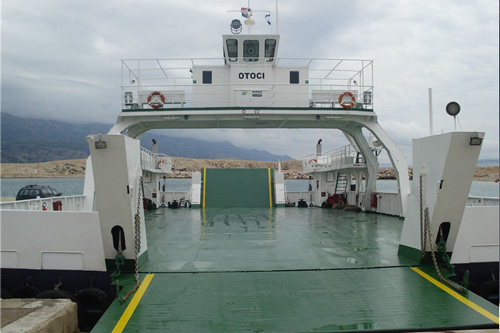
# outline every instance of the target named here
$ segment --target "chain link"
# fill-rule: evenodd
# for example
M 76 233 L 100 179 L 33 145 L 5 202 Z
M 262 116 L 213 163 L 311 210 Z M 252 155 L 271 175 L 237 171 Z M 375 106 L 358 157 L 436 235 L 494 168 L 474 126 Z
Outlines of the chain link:
M 457 291 L 461 292 L 465 292 L 467 290 L 463 287 L 457 286 L 444 277 L 441 272 L 439 266 L 434 249 L 432 243 L 432 237 L 430 229 L 429 209 L 426 207 L 424 210 L 423 197 L 423 176 L 422 173 L 419 177 L 420 204 L 420 222 L 421 244 L 421 248 L 422 258 L 425 258 L 426 254 L 426 242 L 428 237 L 429 243 L 433 264 L 437 274 L 441 281 L 445 282 L 448 285 Z
M 425 208 L 425 222 L 427 226 L 428 235 L 430 248 L 431 250 L 431 254 L 434 267 L 439 278 L 449 286 L 459 292 L 464 292 L 467 290 L 463 287 L 461 287 L 454 284 L 444 277 L 441 272 L 438 264 L 435 252 L 433 248 L 432 241 L 432 236 L 430 230 L 428 210 L 428 208 Z
M 138 263 L 138 256 L 140 252 L 141 246 L 141 221 L 140 216 L 142 197 L 142 189 L 143 185 L 141 176 L 139 176 L 138 181 L 138 188 L 137 203 L 136 212 L 134 220 L 135 244 L 135 277 L 136 283 L 132 290 L 131 290 L 124 296 L 122 300 L 122 304 L 125 303 L 129 296 L 135 292 L 140 285 Z
M 141 225 L 140 215 L 142 196 L 142 177 L 139 177 L 138 184 L 139 182 L 137 206 L 135 217 L 135 275 L 136 283 L 139 284 L 138 261 L 138 254 L 140 253 L 141 245 L 141 229 L 140 231 Z
M 419 190 L 420 198 L 419 196 L 420 206 L 420 230 L 421 250 L 421 254 L 422 258 L 425 258 L 426 254 L 426 234 L 424 229 L 426 225 L 423 220 L 424 219 L 423 196 L 423 176 L 424 175 L 420 174 L 419 179 Z

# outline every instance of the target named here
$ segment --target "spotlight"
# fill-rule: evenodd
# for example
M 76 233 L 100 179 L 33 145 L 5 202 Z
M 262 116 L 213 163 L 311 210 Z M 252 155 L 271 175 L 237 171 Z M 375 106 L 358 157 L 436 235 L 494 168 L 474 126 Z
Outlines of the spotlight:
M 480 146 L 482 144 L 483 138 L 479 137 L 471 137 L 470 140 L 470 145 L 475 146 Z
M 453 102 L 448 103 L 446 107 L 446 112 L 451 116 L 457 116 L 460 111 L 460 105 L 456 102 L 453 101 Z
M 241 33 L 242 29 L 242 25 L 240 20 L 237 19 L 233 19 L 230 25 L 231 29 L 231 31 L 233 34 L 237 34 Z
M 95 144 L 95 149 L 105 149 L 107 148 L 107 144 L 106 141 L 104 141 L 100 139 L 98 140 L 100 141 L 96 141 Z

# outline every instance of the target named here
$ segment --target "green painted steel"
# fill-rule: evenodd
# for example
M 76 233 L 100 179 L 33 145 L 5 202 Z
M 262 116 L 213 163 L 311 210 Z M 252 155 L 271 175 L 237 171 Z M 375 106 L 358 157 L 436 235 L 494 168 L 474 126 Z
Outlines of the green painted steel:
M 354 330 L 388 330 L 401 331 L 410 329 L 431 331 L 436 328 L 469 327 L 496 327 L 493 322 L 430 283 L 407 267 L 391 267 L 382 269 L 310 271 L 248 272 L 194 273 L 156 273 L 124 331 L 133 332 L 323 332 Z M 126 308 L 115 301 L 99 324 L 92 332 L 110 332 Z M 468 298 L 492 313 L 498 314 L 499 308 L 472 294 Z
M 259 208 L 225 208 L 187 209 L 159 209 L 154 213 L 148 212 L 146 220 L 149 260 L 142 268 L 146 272 L 186 272 L 209 271 L 271 270 L 293 270 L 380 267 L 410 265 L 419 263 L 396 255 L 403 222 L 396 217 L 368 213 L 316 208 Z
M 315 107 L 317 108 L 311 107 L 258 107 L 258 108 L 250 106 L 248 107 L 241 106 L 239 107 L 196 107 L 174 108 L 162 108 L 154 110 L 150 109 L 122 109 L 122 112 L 148 112 L 171 111 L 200 111 L 204 112 L 207 111 L 226 110 L 230 111 L 235 110 L 253 110 L 257 109 L 259 110 L 282 111 L 312 111 L 346 111 L 346 109 L 339 107 Z M 352 108 L 347 111 L 352 111 L 373 112 L 373 109 L 357 108 Z
M 134 272 L 135 270 L 135 259 L 133 258 L 128 258 L 130 259 L 125 259 L 123 265 L 120 269 L 123 272 Z M 106 259 L 105 261 L 106 267 L 108 271 L 112 271 L 116 269 L 116 260 L 114 259 Z M 139 255 L 138 259 L 139 265 L 141 265 L 148 261 L 148 250 L 146 250 L 140 255 Z
M 376 214 L 315 208 L 248 208 L 162 209 L 146 213 L 149 261 L 140 266 L 141 281 L 147 273 L 154 273 L 154 277 L 123 332 L 316 332 L 375 330 L 417 330 L 424 331 L 466 328 L 488 328 L 499 327 L 494 322 L 441 289 L 412 270 L 419 263 L 397 255 L 402 222 L 399 218 Z M 111 332 L 127 306 L 114 301 L 92 332 Z M 494 315 L 498 316 L 498 307 L 470 292 L 464 297 Z M 120 277 L 121 297 L 132 288 L 135 282 L 133 274 L 127 273 Z M 419 269 L 439 280 L 433 267 L 418 265 Z
M 203 207 L 271 207 L 273 200 L 273 179 L 274 171 L 269 169 L 202 169 L 202 178 L 203 182 L 202 197 Z M 271 190 L 271 199 L 270 196 L 270 188 Z
M 420 264 L 429 265 L 433 263 L 432 258 L 432 254 L 430 250 L 426 252 L 424 257 L 422 257 L 422 253 L 420 249 L 413 248 L 400 244 L 398 250 L 398 255 L 409 259 L 414 261 Z M 436 248 L 436 258 L 439 264 L 445 263 L 441 254 Z M 452 252 L 447 252 L 447 256 L 451 258 Z

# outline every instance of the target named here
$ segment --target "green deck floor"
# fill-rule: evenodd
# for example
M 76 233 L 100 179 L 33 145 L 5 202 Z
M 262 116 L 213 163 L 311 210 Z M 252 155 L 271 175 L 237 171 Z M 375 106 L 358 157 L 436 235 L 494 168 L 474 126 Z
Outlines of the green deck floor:
M 125 326 L 124 332 L 299 332 L 361 330 L 415 330 L 462 327 L 490 327 L 496 324 L 490 319 L 437 287 L 409 268 L 416 263 L 396 256 L 402 225 L 401 219 L 388 216 L 311 208 L 241 208 L 213 209 L 162 209 L 148 213 L 146 219 L 148 237 L 149 259 L 141 268 L 141 279 L 149 272 L 155 275 Z M 115 301 L 92 332 L 111 332 L 127 307 Z M 497 317 L 498 307 L 470 293 L 465 298 Z M 121 281 L 127 291 L 133 284 L 133 275 L 126 274 Z M 430 275 L 435 274 L 430 267 L 419 267 Z

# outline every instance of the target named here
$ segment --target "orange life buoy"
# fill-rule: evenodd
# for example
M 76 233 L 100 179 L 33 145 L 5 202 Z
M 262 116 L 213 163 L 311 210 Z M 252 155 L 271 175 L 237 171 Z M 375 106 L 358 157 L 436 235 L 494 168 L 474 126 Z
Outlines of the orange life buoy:
M 347 92 L 342 93 L 339 97 L 339 102 L 342 107 L 346 109 L 351 109 L 355 104 L 355 99 L 354 95 L 350 92 L 347 91 Z M 344 102 L 344 97 L 347 100 L 345 101 Z
M 148 97 L 148 103 L 152 108 L 157 109 L 161 108 L 165 102 L 165 98 L 163 94 L 162 93 L 158 91 L 153 91 Z

